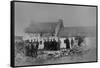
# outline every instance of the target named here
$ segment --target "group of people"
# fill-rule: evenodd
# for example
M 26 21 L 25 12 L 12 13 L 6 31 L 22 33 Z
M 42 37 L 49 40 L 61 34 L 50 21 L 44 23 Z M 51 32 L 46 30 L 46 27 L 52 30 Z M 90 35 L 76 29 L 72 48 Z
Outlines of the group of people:
M 35 57 L 37 56 L 37 52 L 39 44 L 39 42 L 35 41 L 33 43 L 32 39 L 31 41 L 27 40 L 25 42 L 25 52 L 26 56 Z
M 59 50 L 60 49 L 60 45 L 59 42 L 54 39 L 50 40 L 44 40 L 44 49 L 47 50 Z
M 43 41 L 38 41 L 38 40 L 31 40 L 31 41 L 27 40 L 25 42 L 26 43 L 25 50 L 26 51 L 26 56 L 36 57 L 38 55 L 37 53 L 39 48 L 39 45 L 43 44 L 44 45 L 44 48 L 43 48 L 44 50 L 53 50 L 54 52 L 55 50 L 60 50 L 60 44 L 61 44 L 61 41 L 60 40 L 56 40 L 54 37 L 53 39 L 43 39 Z M 84 41 L 83 38 L 79 36 L 76 37 L 74 37 L 74 39 L 72 38 L 69 40 L 68 36 L 67 38 L 65 38 L 65 40 L 63 41 L 66 44 L 66 49 L 68 50 L 69 49 L 71 48 L 71 46 L 73 46 L 75 42 L 74 41 L 77 40 L 78 41 L 77 44 L 78 46 L 81 46 L 81 43 Z M 70 46 L 70 45 L 72 45 Z M 44 42 L 43 42 L 44 41 Z

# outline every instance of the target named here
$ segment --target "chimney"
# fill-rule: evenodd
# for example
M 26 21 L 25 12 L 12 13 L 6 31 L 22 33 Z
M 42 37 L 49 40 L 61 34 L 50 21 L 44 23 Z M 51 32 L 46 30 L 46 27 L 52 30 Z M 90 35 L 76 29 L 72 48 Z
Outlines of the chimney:
M 55 36 L 58 36 L 59 31 L 60 31 L 63 26 L 63 20 L 61 19 L 59 19 L 57 25 L 55 29 Z

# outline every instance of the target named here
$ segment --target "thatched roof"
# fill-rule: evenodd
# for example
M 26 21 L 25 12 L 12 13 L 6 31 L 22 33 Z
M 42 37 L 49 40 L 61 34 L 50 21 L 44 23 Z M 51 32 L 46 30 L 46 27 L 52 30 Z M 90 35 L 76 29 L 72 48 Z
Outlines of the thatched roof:
M 45 33 L 49 33 L 47 32 L 51 33 L 54 32 L 57 24 L 57 22 L 47 22 L 45 23 L 31 23 L 30 26 L 25 29 L 25 33 L 36 33 L 34 32 L 38 33 L 42 33 L 40 32 Z

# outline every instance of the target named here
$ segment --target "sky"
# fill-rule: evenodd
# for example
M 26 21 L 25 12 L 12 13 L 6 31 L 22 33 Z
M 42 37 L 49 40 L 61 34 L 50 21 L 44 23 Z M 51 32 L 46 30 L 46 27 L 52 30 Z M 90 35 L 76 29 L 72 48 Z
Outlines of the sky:
M 50 22 L 56 22 L 60 19 L 64 20 L 63 21 L 64 26 L 69 27 L 81 27 L 82 25 L 82 27 L 86 26 L 84 27 L 88 26 L 86 27 L 91 26 L 96 26 L 96 7 L 91 7 L 79 6 L 63 5 L 46 4 L 34 3 L 28 3 L 16 2 L 15 5 L 15 35 L 20 36 L 22 36 L 24 33 L 25 28 L 27 28 L 30 24 L 31 23 L 35 23 Z

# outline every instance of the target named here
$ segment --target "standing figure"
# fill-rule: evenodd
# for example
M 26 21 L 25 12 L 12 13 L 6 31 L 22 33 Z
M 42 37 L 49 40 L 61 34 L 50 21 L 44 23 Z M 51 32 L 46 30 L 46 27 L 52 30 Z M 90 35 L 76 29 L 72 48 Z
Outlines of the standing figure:
M 70 49 L 70 42 L 68 38 L 67 37 L 64 41 L 64 42 L 66 45 L 66 49 Z
M 35 40 L 34 41 L 32 44 L 32 56 L 37 57 L 37 53 L 39 44 L 39 42 Z
M 29 43 L 27 41 L 25 48 L 25 55 L 28 56 L 29 56 Z
M 44 40 L 44 50 L 47 50 L 47 42 L 48 41 Z
M 53 39 L 53 50 L 58 50 L 58 45 L 55 39 Z
M 28 49 L 28 54 L 31 58 L 32 55 L 32 51 L 31 42 L 29 42 Z
M 61 40 L 59 39 L 60 40 L 56 40 L 57 46 L 57 50 L 60 50 Z
M 31 52 L 32 58 L 34 55 L 34 49 L 35 51 L 34 40 L 31 45 Z
M 46 42 L 46 50 L 50 50 L 50 43 L 48 39 Z
M 55 50 L 55 42 L 52 38 L 51 43 L 51 50 Z
M 72 37 L 71 40 L 71 47 L 73 47 L 74 43 L 74 37 Z
M 52 50 L 52 41 L 53 40 L 49 39 L 48 44 L 48 50 Z

